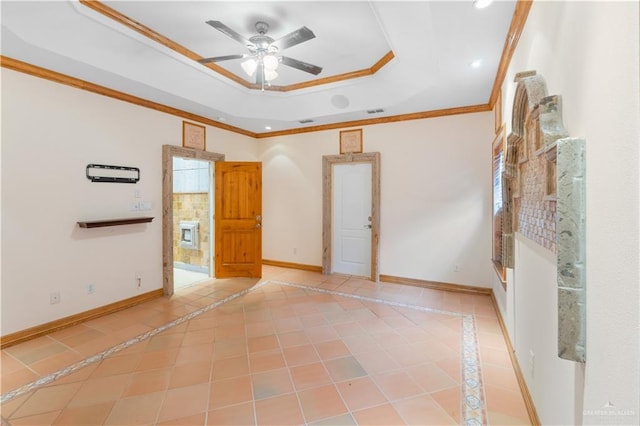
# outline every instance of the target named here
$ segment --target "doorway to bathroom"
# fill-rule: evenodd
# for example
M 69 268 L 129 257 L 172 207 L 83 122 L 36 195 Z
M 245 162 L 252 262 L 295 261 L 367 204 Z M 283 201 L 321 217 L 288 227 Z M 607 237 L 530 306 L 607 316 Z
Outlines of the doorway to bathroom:
M 174 289 L 185 287 L 212 279 L 212 274 L 213 257 L 215 252 L 213 235 L 214 223 L 213 168 L 215 163 L 210 161 L 174 156 L 172 165 L 173 177 L 172 207 L 173 225 L 173 277 Z

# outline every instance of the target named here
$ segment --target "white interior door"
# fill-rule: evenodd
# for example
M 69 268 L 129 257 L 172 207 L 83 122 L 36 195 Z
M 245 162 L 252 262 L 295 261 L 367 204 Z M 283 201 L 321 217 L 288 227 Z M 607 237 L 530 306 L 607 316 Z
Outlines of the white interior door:
M 333 165 L 333 216 L 332 227 L 333 241 L 332 272 L 369 277 L 371 273 L 371 193 L 371 177 L 372 169 L 370 163 L 350 163 Z

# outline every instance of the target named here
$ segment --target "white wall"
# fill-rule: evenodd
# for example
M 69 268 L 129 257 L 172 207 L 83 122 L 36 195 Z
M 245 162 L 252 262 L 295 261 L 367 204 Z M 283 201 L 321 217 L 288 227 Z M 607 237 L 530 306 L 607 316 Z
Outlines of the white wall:
M 514 315 L 516 352 L 543 424 L 640 424 L 639 313 L 640 309 L 638 240 L 639 232 L 638 188 L 639 94 L 638 38 L 638 2 L 549 2 L 535 1 L 508 72 L 505 85 L 505 116 L 509 125 L 514 91 L 513 77 L 517 71 L 535 70 L 546 79 L 549 93 L 563 96 L 565 126 L 573 137 L 585 137 L 587 149 L 587 363 L 583 365 L 557 359 L 557 305 L 555 256 L 518 235 L 516 241 L 515 274 L 508 291 L 515 291 L 515 305 L 510 313 Z M 529 350 L 535 353 L 535 373 L 529 371 Z
M 10 333 L 130 297 L 162 287 L 162 233 L 161 229 L 162 144 L 181 144 L 182 119 L 173 116 L 8 70 L 2 68 L 2 277 L 2 336 Z M 207 150 L 225 153 L 230 160 L 255 160 L 255 141 L 244 136 L 209 127 L 207 131 Z M 92 183 L 85 176 L 85 166 L 90 163 L 133 166 L 141 169 L 141 180 L 136 184 Z M 92 229 L 79 229 L 76 221 L 134 216 L 149 215 L 155 217 L 151 224 Z M 135 189 L 140 191 L 142 200 L 153 203 L 151 212 L 129 212 Z M 54 291 L 61 292 L 61 304 L 50 305 L 49 294 Z M 142 288 L 138 290 L 135 279 L 136 271 L 142 274 Z M 94 284 L 96 291 L 92 296 L 86 293 L 87 284 Z
M 2 69 L 2 229 L 2 336 L 20 330 L 161 288 L 161 145 L 182 143 L 180 118 L 8 70 Z M 365 127 L 364 136 L 365 150 L 382 152 L 381 273 L 390 275 L 490 287 L 493 275 L 490 265 L 490 154 L 484 148 L 492 138 L 493 114 L 482 113 Z M 338 153 L 338 130 L 260 140 L 207 127 L 207 150 L 225 154 L 228 161 L 264 161 L 264 258 L 313 265 L 321 265 L 322 155 Z M 136 184 L 92 183 L 83 176 L 89 162 L 140 167 L 142 180 Z M 156 217 L 151 224 L 80 230 L 76 221 L 127 216 L 148 215 Z M 136 190 L 154 206 L 149 212 L 139 213 L 128 211 Z M 62 303 L 50 305 L 49 293 L 60 291 Z M 142 289 L 136 287 L 135 273 L 142 274 Z M 87 284 L 95 285 L 96 294 L 86 295 Z M 453 264 L 460 264 L 460 272 L 453 272 Z
M 491 181 L 490 152 L 485 148 L 493 138 L 493 114 L 488 112 L 380 125 L 365 126 L 363 132 L 364 152 L 381 152 L 381 207 L 380 274 L 486 287 L 491 287 L 494 273 L 491 266 Z M 339 130 L 270 138 L 259 142 L 264 169 L 264 228 L 264 258 L 313 265 L 322 265 L 322 155 L 339 154 Z M 454 272 L 454 264 L 460 265 L 460 272 Z

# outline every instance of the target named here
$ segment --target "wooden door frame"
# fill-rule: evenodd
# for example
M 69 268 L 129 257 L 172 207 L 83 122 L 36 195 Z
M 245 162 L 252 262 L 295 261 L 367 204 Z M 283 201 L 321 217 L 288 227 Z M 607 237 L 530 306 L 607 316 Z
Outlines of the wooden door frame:
M 333 200 L 333 166 L 337 164 L 366 163 L 371 163 L 371 191 L 372 215 L 371 226 L 371 274 L 370 279 L 375 282 L 379 282 L 379 246 L 380 224 L 380 152 L 334 155 L 323 156 L 323 259 L 322 270 L 323 274 L 330 274 L 332 270 L 332 264 Z
M 163 145 L 162 150 L 162 162 L 163 174 L 162 195 L 163 263 L 163 289 L 164 295 L 171 296 L 174 292 L 173 267 L 174 260 L 173 250 L 173 158 L 178 157 L 206 161 L 212 163 L 225 160 L 225 155 L 201 150 L 171 145 Z M 210 265 L 210 271 L 213 271 L 213 265 Z

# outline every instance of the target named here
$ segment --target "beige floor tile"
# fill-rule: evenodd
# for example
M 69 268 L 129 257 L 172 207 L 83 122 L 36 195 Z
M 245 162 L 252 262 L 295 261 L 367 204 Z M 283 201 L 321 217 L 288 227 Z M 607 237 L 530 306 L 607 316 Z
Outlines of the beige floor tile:
M 95 378 L 98 377 L 114 376 L 115 375 L 133 372 L 139 364 L 142 357 L 142 354 L 134 354 L 118 357 L 108 358 L 103 360 L 92 373 L 91 377 Z
M 249 355 L 250 368 L 252 373 L 257 373 L 286 367 L 283 352 L 279 349 L 274 351 L 260 352 Z
M 127 386 L 133 374 L 122 374 L 122 375 L 102 377 L 98 378 L 90 378 L 84 382 L 71 384 L 74 385 L 82 385 L 79 390 L 69 402 L 69 407 L 75 407 L 93 405 L 104 402 L 116 400 L 120 398 Z
M 488 411 L 487 416 L 488 416 L 488 420 L 491 425 L 515 426 L 526 425 L 531 425 L 530 421 L 526 418 L 515 417 L 504 414 L 500 412 Z
M 354 379 L 368 375 L 354 356 L 340 358 L 325 361 L 325 365 L 333 381 L 337 382 Z
M 297 392 L 298 394 L 306 422 L 311 422 L 344 414 L 348 412 L 347 408 L 344 404 L 342 399 L 335 386 L 331 384 Z
M 230 425 L 228 426 L 236 425 L 240 426 L 256 424 L 253 401 L 217 409 L 209 411 L 207 421 L 207 425 Z
M 403 425 L 405 423 L 393 406 L 390 403 L 377 406 L 352 413 L 357 422 L 362 425 Z
M 320 361 L 320 359 L 316 352 L 314 346 L 310 344 L 305 345 L 289 347 L 283 349 L 283 353 L 288 366 L 293 367 L 291 366 L 302 365 Z
M 53 411 L 47 413 L 25 417 L 14 419 L 11 420 L 11 425 L 37 426 L 42 425 L 47 425 L 54 424 L 55 419 L 60 415 L 60 411 Z
M 295 388 L 298 390 L 314 387 L 331 383 L 331 379 L 327 371 L 321 362 L 314 363 L 291 367 L 291 375 Z
M 420 365 L 407 368 L 403 370 L 426 392 L 433 392 L 460 385 L 459 383 L 450 376 L 442 369 L 435 364 L 430 363 Z
M 256 400 L 269 398 L 280 395 L 289 393 L 293 391 L 293 387 L 288 369 L 284 368 L 282 369 L 274 370 L 261 373 L 251 374 L 251 380 L 253 388 L 253 395 Z
M 528 417 L 522 396 L 519 392 L 516 392 L 499 387 L 485 384 L 484 388 L 486 398 L 487 410 L 496 413 L 516 418 L 527 419 Z
M 194 415 L 157 423 L 158 425 L 169 426 L 200 426 L 205 425 L 206 413 L 199 413 Z
M 202 383 L 208 383 L 210 380 L 212 365 L 212 359 L 207 359 L 203 361 L 196 361 L 175 366 L 173 370 L 169 384 L 169 389 L 177 388 Z
M 400 415 L 404 420 L 406 424 L 415 425 L 455 425 L 456 421 L 447 414 L 445 410 L 432 400 L 432 398 L 426 395 L 422 395 L 393 402 L 392 404 Z
M 460 400 L 462 323 L 459 317 L 392 306 L 271 284 L 134 345 L 45 386 L 1 405 L 2 414 L 14 424 L 52 424 L 55 420 L 63 424 L 181 424 L 342 424 L 463 423 Z M 253 279 L 224 279 L 179 290 L 173 297 L 159 299 L 2 350 L 2 387 L 4 392 L 115 345 L 257 283 Z M 327 276 L 317 273 L 265 266 L 263 275 L 338 291 L 475 314 L 489 421 L 495 424 L 527 424 L 527 414 L 491 300 L 485 296 L 447 293 L 435 290 L 397 285 L 378 284 L 346 276 Z
M 146 394 L 119 399 L 114 406 L 104 424 L 107 425 L 141 425 L 154 423 L 158 415 L 158 412 L 165 396 L 164 392 L 158 392 L 156 393 Z
M 2 350 L 1 353 L 0 361 L 2 368 L 2 375 L 14 372 L 25 368 L 25 364 L 21 362 L 4 350 Z
M 258 425 L 299 425 L 304 423 L 304 421 L 296 395 L 289 394 L 267 399 L 261 400 L 255 402 L 256 419 Z
M 145 352 L 142 356 L 139 364 L 136 370 L 138 371 L 156 369 L 174 365 L 178 354 L 178 348 L 172 348 L 168 349 L 164 349 L 150 352 Z
M 250 376 L 247 375 L 213 382 L 210 388 L 210 394 L 209 409 L 217 409 L 228 406 L 253 401 L 252 385 Z
M 460 387 L 453 387 L 444 390 L 431 393 L 428 395 L 458 424 L 462 424 L 461 401 L 461 391 Z
M 114 401 L 108 401 L 102 403 L 80 407 L 65 408 L 56 419 L 54 424 L 59 425 L 103 425 L 116 402 Z
M 420 394 L 424 392 L 406 372 L 402 371 L 393 371 L 373 375 L 373 379 L 389 401 L 392 401 Z
M 160 422 L 193 415 L 207 411 L 209 396 L 208 392 L 210 385 L 206 383 L 173 389 L 167 391 L 158 416 L 158 421 Z
M 167 389 L 171 378 L 172 368 L 166 366 L 166 368 L 137 372 L 132 375 L 122 395 L 124 397 L 128 397 L 138 395 L 163 391 Z
M 386 403 L 387 399 L 380 390 L 371 378 L 367 377 L 341 382 L 336 384 L 337 388 L 350 411 L 355 411 Z
M 191 345 L 187 345 L 183 344 L 182 346 L 178 348 L 178 351 L 176 359 L 176 365 L 179 365 L 208 360 L 209 362 L 212 358 L 214 349 L 213 344 L 209 343 L 203 343 L 205 344 Z
M 247 342 L 248 346 L 248 350 L 250 354 L 258 352 L 269 351 L 281 348 L 280 347 L 276 334 L 272 334 L 270 335 L 254 337 L 249 337 Z
M 214 359 L 213 365 L 212 378 L 214 381 L 249 374 L 250 370 L 249 371 L 248 356 L 239 356 L 241 357 L 225 358 L 217 360 Z
M 304 331 L 298 330 L 300 331 L 295 331 L 279 333 L 278 337 L 281 347 L 284 348 L 295 346 L 299 346 L 311 343 L 310 342 Z
M 35 380 L 40 376 L 30 369 L 24 367 L 19 370 L 8 373 L 5 374 L 3 370 L 1 381 L 1 389 L 3 393 L 10 391 Z
M 70 384 L 46 387 L 36 390 L 12 415 L 11 419 L 31 416 L 63 409 L 82 387 L 82 383 L 72 383 Z

